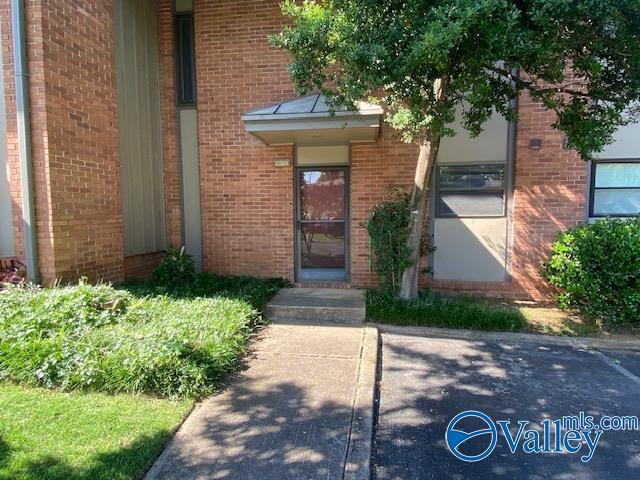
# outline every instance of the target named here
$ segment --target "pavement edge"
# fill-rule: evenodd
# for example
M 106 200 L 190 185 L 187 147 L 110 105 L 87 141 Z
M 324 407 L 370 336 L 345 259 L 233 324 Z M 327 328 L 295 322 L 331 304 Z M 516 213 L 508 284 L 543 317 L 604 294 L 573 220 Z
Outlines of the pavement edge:
M 402 326 L 372 323 L 372 325 L 384 333 L 403 334 L 405 335 L 446 339 L 456 339 L 474 341 L 491 341 L 509 343 L 521 342 L 545 345 L 568 346 L 584 349 L 591 349 L 595 348 L 604 349 L 640 350 L 640 338 L 634 339 L 597 338 L 593 337 L 558 337 L 537 334 L 508 332 L 491 332 L 471 330 L 460 330 L 430 327 Z
M 369 480 L 371 475 L 371 463 L 374 429 L 378 363 L 380 356 L 381 337 L 378 328 L 368 325 L 364 329 L 363 340 L 353 410 L 352 422 L 346 459 L 343 480 Z

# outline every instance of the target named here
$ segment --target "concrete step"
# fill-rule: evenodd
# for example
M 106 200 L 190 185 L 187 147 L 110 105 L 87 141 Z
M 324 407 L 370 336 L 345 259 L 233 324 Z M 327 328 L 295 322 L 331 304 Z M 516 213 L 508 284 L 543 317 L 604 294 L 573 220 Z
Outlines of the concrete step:
M 365 309 L 364 292 L 356 289 L 301 288 L 288 288 L 280 290 L 268 304 L 264 313 L 265 318 L 276 323 L 298 322 L 311 323 L 319 322 L 358 324 L 365 321 Z

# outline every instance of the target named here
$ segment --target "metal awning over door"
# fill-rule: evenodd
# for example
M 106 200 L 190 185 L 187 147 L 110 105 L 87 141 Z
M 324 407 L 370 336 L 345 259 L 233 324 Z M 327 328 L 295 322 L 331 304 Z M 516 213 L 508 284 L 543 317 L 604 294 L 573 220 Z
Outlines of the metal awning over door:
M 337 107 L 332 113 L 324 97 L 318 93 L 314 93 L 250 111 L 242 116 L 247 131 L 268 145 L 279 145 L 292 144 L 303 146 L 336 145 L 358 142 L 375 142 L 378 137 L 383 109 L 379 106 L 364 102 L 358 102 L 356 111 Z

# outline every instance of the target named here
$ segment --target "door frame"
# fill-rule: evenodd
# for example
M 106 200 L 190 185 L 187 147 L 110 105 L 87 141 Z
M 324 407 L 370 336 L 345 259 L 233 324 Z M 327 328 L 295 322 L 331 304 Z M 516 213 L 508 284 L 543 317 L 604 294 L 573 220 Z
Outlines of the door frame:
M 351 279 L 350 258 L 351 244 L 350 246 L 351 234 L 351 224 L 350 189 L 351 170 L 349 165 L 324 165 L 320 166 L 308 165 L 293 167 L 294 203 L 293 215 L 294 243 L 294 279 L 296 283 L 350 283 Z M 305 171 L 329 171 L 332 170 L 338 170 L 343 171 L 345 175 L 344 210 L 344 222 L 345 232 L 344 243 L 345 257 L 344 278 L 340 279 L 302 279 L 300 274 L 302 269 L 302 254 L 300 246 L 301 234 L 301 218 L 300 172 Z

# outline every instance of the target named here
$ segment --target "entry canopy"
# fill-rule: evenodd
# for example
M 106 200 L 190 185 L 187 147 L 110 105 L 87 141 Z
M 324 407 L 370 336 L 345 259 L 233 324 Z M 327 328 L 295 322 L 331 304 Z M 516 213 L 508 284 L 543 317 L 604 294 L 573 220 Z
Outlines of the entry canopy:
M 293 144 L 302 146 L 340 145 L 355 142 L 375 142 L 378 137 L 383 109 L 379 106 L 364 102 L 358 102 L 355 111 L 344 108 L 335 108 L 333 116 L 324 97 L 317 92 L 309 95 L 285 101 L 248 112 L 241 117 L 247 131 L 268 145 L 278 145 Z

